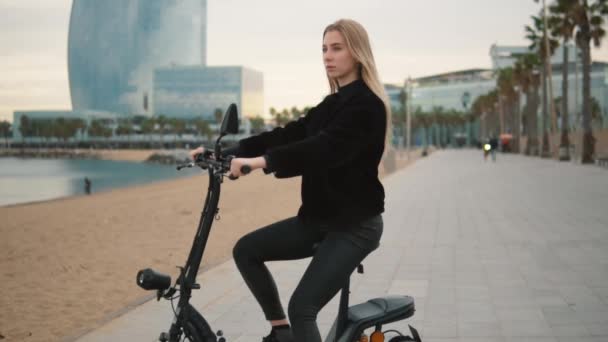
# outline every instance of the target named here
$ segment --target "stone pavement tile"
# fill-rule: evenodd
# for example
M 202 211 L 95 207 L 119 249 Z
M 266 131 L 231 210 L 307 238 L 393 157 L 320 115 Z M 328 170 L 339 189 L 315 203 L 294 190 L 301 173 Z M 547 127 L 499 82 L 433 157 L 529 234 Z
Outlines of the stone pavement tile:
M 423 325 L 420 329 L 423 333 L 420 335 L 425 336 L 427 338 L 458 338 L 459 336 L 458 324 L 452 321 L 442 320 L 439 317 L 439 320 L 425 321 Z M 426 341 L 424 337 L 422 341 Z
M 576 311 L 569 307 L 546 307 L 542 309 L 542 313 L 546 322 L 551 326 L 570 325 L 580 324 L 582 323 L 577 316 Z
M 459 323 L 493 323 L 498 322 L 497 316 L 494 309 L 493 305 L 489 302 L 459 302 L 457 306 L 458 310 L 458 315 Z
M 608 305 L 608 287 L 592 287 L 590 288 L 594 295 L 598 296 L 602 301 L 604 304 Z
M 555 289 L 536 289 L 531 289 L 531 294 L 535 302 L 538 306 L 542 308 L 549 307 L 567 307 L 568 305 L 559 291 Z
M 520 320 L 529 321 L 543 321 L 545 318 L 542 311 L 537 308 L 515 308 L 501 307 L 496 309 L 496 316 L 502 321 L 522 321 Z
M 488 287 L 482 286 L 476 287 L 456 287 L 455 290 L 456 294 L 456 298 L 458 302 L 475 302 L 482 301 L 486 302 L 490 301 L 490 292 Z
M 458 311 L 456 305 L 435 305 L 427 303 L 425 306 L 425 321 L 433 321 L 438 322 L 442 321 L 456 324 L 458 320 Z
M 505 342 L 558 342 L 557 338 L 551 337 L 507 337 Z M 568 341 L 571 342 L 576 342 L 574 341 Z
M 415 298 L 420 297 L 427 297 L 429 285 L 429 280 L 408 280 L 394 279 L 390 284 L 389 293 L 398 293 L 405 294 L 411 296 Z
M 478 271 L 467 271 L 457 272 L 455 278 L 455 286 L 459 287 L 470 286 L 477 287 L 487 285 L 487 279 L 485 273 L 481 270 Z
M 551 326 L 551 329 L 553 336 L 560 337 L 582 337 L 591 336 L 591 335 L 586 327 L 579 323 L 580 324 L 563 325 Z
M 584 326 L 591 336 L 602 336 L 606 338 L 606 341 L 608 341 L 608 325 L 607 325 L 603 323 L 583 323 Z
M 501 320 L 500 322 L 503 336 L 510 337 L 551 337 L 552 333 L 550 328 L 546 322 L 542 321 L 513 321 Z
M 557 342 L 604 342 L 608 341 L 608 339 L 604 336 L 596 336 L 586 337 L 584 336 L 580 337 L 576 336 L 578 337 L 557 337 Z
M 496 322 L 459 322 L 458 327 L 459 338 L 468 337 L 502 337 L 501 332 L 500 323 Z

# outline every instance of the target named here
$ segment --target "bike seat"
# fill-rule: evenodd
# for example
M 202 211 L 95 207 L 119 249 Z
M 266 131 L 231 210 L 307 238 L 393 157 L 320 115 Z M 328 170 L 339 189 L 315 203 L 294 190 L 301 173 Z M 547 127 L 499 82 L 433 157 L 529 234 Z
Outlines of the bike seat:
M 351 306 L 348 311 L 348 321 L 344 332 L 339 341 L 350 341 L 364 330 L 377 325 L 382 325 L 405 319 L 414 315 L 415 309 L 414 299 L 410 296 L 398 295 L 391 295 L 383 297 L 376 298 L 363 303 Z
M 414 299 L 410 296 L 398 295 L 390 295 L 388 296 L 372 299 L 366 302 L 350 307 L 348 313 L 348 317 L 351 322 L 371 325 L 390 323 L 396 320 L 399 320 L 411 317 L 415 311 Z

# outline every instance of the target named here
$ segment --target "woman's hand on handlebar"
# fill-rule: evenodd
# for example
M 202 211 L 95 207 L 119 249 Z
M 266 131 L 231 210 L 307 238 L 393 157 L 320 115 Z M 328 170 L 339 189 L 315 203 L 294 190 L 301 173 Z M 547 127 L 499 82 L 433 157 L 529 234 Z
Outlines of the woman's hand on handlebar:
M 191 159 L 191 160 L 196 161 L 196 157 L 200 154 L 204 153 L 205 152 L 205 148 L 201 146 L 197 148 L 189 151 L 189 155 Z
M 241 172 L 242 166 L 246 165 L 250 166 L 251 170 L 252 171 L 256 169 L 262 168 L 266 168 L 266 162 L 264 157 L 258 157 L 254 158 L 232 158 L 230 166 L 230 174 L 235 177 L 238 177 L 246 175 Z

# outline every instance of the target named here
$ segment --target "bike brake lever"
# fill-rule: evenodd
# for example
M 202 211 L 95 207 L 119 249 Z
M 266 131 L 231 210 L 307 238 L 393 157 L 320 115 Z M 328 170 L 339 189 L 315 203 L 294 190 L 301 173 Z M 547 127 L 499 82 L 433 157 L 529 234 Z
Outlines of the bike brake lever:
M 188 167 L 186 168 L 190 168 L 194 166 L 194 163 L 193 162 L 189 162 L 191 163 L 183 164 L 179 165 L 176 167 L 178 171 L 182 169 Z

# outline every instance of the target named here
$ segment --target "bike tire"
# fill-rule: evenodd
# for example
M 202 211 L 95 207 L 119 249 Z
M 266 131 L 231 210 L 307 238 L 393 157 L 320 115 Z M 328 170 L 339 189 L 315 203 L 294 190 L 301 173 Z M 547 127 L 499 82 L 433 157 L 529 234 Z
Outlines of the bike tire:
M 186 329 L 186 327 L 190 326 L 189 330 L 190 329 L 194 329 L 196 333 L 196 337 L 192 337 L 200 339 L 192 342 L 217 342 L 217 336 L 212 330 L 210 326 L 204 318 L 192 305 L 188 304 L 188 320 L 184 327 L 184 332 Z

